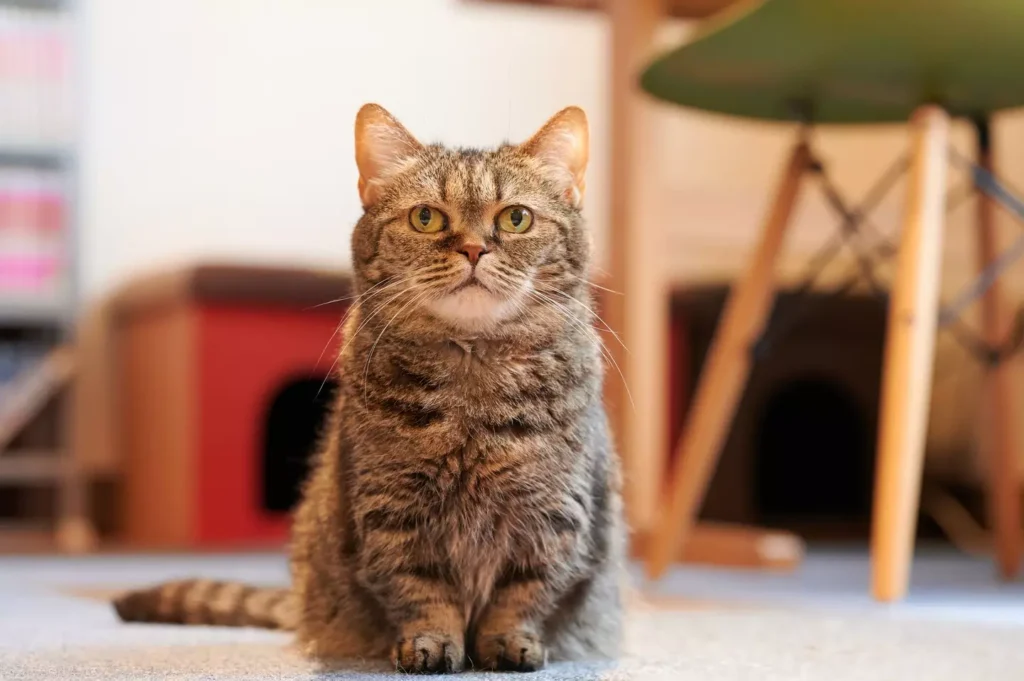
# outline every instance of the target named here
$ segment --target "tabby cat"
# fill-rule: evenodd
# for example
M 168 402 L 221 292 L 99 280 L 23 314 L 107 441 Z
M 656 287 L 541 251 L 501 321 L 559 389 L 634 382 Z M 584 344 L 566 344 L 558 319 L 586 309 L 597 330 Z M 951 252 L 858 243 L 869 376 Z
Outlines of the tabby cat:
M 456 672 L 467 667 L 526 671 L 540 669 L 548 659 L 592 659 L 616 656 L 621 634 L 620 580 L 625 557 L 619 463 L 610 441 L 601 394 L 603 370 L 587 278 L 591 242 L 580 215 L 588 153 L 588 127 L 584 111 L 572 106 L 556 114 L 528 141 L 487 151 L 421 144 L 382 107 L 368 103 L 356 116 L 356 156 L 363 213 L 351 237 L 357 301 L 344 325 L 337 398 L 293 525 L 292 589 L 269 589 L 205 580 L 180 581 L 126 594 L 114 602 L 122 620 L 273 627 L 294 630 L 307 653 L 322 660 L 386 657 L 406 672 Z

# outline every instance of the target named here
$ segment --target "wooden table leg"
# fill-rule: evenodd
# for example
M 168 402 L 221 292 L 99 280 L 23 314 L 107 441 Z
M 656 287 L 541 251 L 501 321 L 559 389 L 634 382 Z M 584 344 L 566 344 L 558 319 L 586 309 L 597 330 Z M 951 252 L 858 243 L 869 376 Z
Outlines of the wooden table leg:
M 988 465 L 989 483 L 988 497 L 989 523 L 993 533 L 993 544 L 1001 576 L 1005 579 L 1013 579 L 1019 570 L 1021 551 L 1021 523 L 1020 478 L 1017 455 L 1019 442 L 1016 418 L 1016 397 L 1009 364 L 1004 362 L 986 367 L 983 388 L 983 414 L 988 420 L 987 436 L 983 441 Z M 982 325 L 985 342 L 994 348 L 1005 342 L 1010 332 L 1006 303 L 997 280 L 987 291 L 982 301 Z M 977 207 L 978 251 L 979 269 L 985 269 L 997 256 L 997 248 L 993 200 L 979 192 Z M 993 162 L 989 121 L 980 119 L 976 124 L 978 140 L 978 165 L 993 172 Z
M 685 428 L 677 447 L 677 458 L 666 505 L 661 510 L 656 532 L 648 551 L 647 572 L 652 579 L 660 578 L 687 540 L 714 469 L 750 371 L 752 345 L 762 333 L 772 307 L 776 262 L 802 179 L 809 162 L 809 150 L 801 141 L 792 153 L 764 228 L 761 240 L 746 271 L 733 288 L 705 361 Z
M 605 334 L 605 344 L 616 365 L 606 368 L 605 395 L 613 430 L 624 467 L 626 509 L 630 526 L 637 531 L 646 531 L 653 519 L 664 474 L 666 453 L 668 298 L 658 243 L 661 236 L 651 230 L 663 222 L 658 213 L 660 202 L 654 172 L 658 140 L 654 116 L 654 102 L 639 89 L 638 75 L 655 49 L 654 34 L 665 10 L 662 0 L 612 0 L 611 5 L 611 162 L 609 240 L 609 286 L 623 295 L 608 295 L 606 322 L 619 333 L 621 342 Z
M 924 106 L 912 117 L 913 153 L 902 237 L 890 300 L 880 408 L 878 455 L 872 531 L 872 587 L 875 598 L 886 602 L 903 598 L 908 587 L 917 519 L 931 389 L 940 282 L 948 152 L 949 118 L 945 111 L 935 106 Z

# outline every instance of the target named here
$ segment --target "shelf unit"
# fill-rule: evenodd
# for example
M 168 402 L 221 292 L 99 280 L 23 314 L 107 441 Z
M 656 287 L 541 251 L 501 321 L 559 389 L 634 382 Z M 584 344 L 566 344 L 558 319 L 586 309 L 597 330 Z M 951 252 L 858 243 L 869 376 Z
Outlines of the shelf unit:
M 77 297 L 77 173 L 76 152 L 79 69 L 77 6 L 72 0 L 0 0 L 0 551 L 15 550 L 29 543 L 82 551 L 95 540 L 87 520 L 85 486 L 69 447 L 68 389 L 74 376 L 73 327 Z

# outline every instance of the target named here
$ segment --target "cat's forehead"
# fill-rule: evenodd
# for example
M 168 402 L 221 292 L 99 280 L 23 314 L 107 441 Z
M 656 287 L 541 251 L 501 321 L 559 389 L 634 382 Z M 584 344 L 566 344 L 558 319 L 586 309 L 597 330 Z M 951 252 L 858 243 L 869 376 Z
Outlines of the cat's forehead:
M 500 147 L 496 149 L 456 148 L 432 146 L 426 149 L 416 170 L 410 175 L 410 187 L 419 193 L 428 192 L 431 199 L 447 203 L 480 202 L 500 202 L 511 197 L 537 191 L 540 187 L 531 159 L 517 152 L 514 147 Z

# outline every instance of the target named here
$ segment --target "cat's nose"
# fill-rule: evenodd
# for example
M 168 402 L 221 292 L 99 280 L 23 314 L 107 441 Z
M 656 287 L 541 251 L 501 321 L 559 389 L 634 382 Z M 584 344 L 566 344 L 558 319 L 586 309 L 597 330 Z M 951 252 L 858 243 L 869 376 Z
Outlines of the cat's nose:
M 459 248 L 459 252 L 463 254 L 467 257 L 471 264 L 475 266 L 482 255 L 488 252 L 483 245 L 475 244 L 464 244 Z

